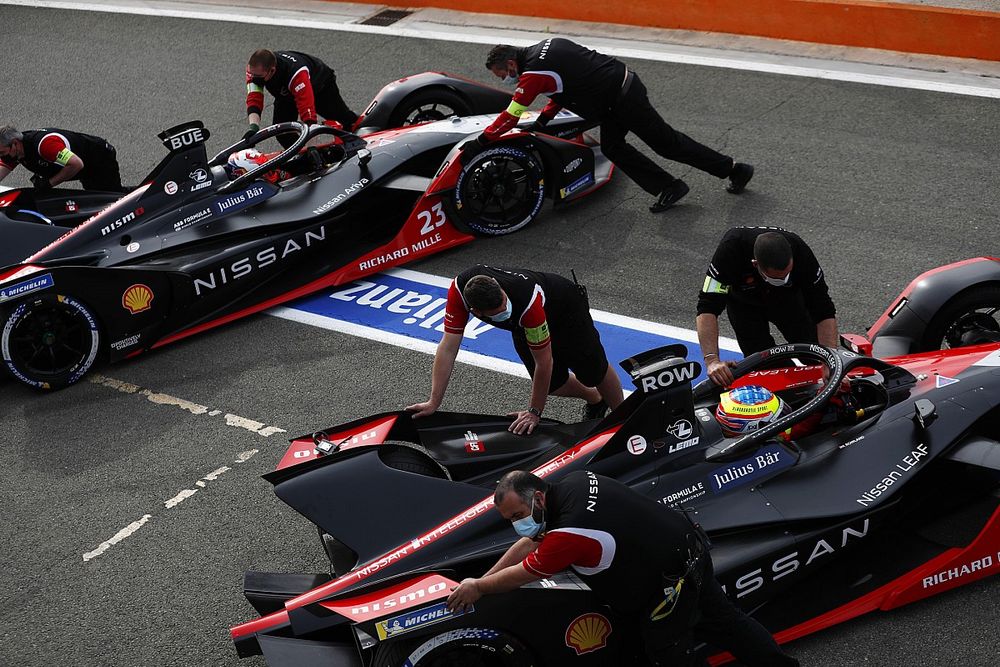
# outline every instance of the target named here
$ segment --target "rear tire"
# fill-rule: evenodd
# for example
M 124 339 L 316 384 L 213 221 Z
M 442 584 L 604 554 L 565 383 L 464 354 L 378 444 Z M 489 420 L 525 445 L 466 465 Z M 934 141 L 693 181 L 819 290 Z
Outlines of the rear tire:
M 456 93 L 443 89 L 420 91 L 407 98 L 394 110 L 389 119 L 389 127 L 394 128 L 441 120 L 451 117 L 469 115 L 471 110 L 469 106 L 463 98 Z
M 952 299 L 932 318 L 927 327 L 919 351 L 927 351 L 962 346 L 962 335 L 971 329 L 980 328 L 1000 334 L 1000 286 L 993 284 L 974 287 Z
M 481 151 L 469 160 L 458 176 L 452 202 L 456 224 L 465 231 L 480 235 L 495 236 L 512 233 L 529 224 L 539 214 L 545 197 L 543 165 L 537 157 L 521 147 L 510 145 L 501 145 Z
M 96 318 L 85 305 L 69 296 L 46 294 L 20 303 L 6 316 L 0 338 L 0 353 L 7 369 L 14 377 L 28 385 L 44 390 L 55 390 L 71 385 L 80 379 L 93 365 L 100 347 L 101 338 Z
M 414 443 L 398 441 L 385 441 L 378 449 L 378 455 L 386 466 L 402 471 L 439 479 L 450 479 L 450 475 L 446 468 L 436 461 L 426 449 Z
M 529 652 L 518 640 L 501 631 L 488 628 L 458 628 L 413 642 L 397 641 L 379 646 L 373 663 L 375 667 L 475 667 L 531 667 L 535 664 Z

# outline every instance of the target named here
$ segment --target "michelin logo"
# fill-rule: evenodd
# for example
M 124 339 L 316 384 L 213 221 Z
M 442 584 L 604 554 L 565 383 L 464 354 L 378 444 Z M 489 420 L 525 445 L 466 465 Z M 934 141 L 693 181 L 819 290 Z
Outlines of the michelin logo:
M 6 301 L 34 292 L 49 288 L 55 285 L 51 274 L 44 274 L 44 275 L 26 280 L 8 287 L 0 288 L 0 302 Z
M 446 620 L 457 614 L 448 610 L 446 601 L 435 605 L 403 614 L 377 623 L 376 628 L 380 639 L 382 640 Z M 470 607 L 466 613 L 471 613 L 475 609 Z

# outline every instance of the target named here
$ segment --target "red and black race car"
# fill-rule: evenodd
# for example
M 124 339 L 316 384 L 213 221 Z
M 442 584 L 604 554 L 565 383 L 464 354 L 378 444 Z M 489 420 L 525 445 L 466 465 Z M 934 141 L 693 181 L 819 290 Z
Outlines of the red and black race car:
M 209 134 L 199 121 L 183 124 L 159 135 L 170 153 L 141 186 L 74 229 L 8 219 L 0 223 L 0 341 L 4 366 L 14 377 L 37 388 L 52 389 L 74 383 L 100 358 L 116 361 L 304 295 L 467 243 L 477 235 L 505 235 L 526 226 L 539 214 L 546 197 L 561 205 L 591 193 L 610 179 L 613 167 L 584 132 L 589 126 L 580 118 L 566 112 L 551 122 L 545 135 L 515 130 L 484 149 L 463 153 L 459 145 L 478 135 L 493 120 L 491 116 L 458 117 L 369 134 L 363 138 L 330 126 L 289 123 L 272 126 L 208 159 L 204 143 Z M 227 172 L 228 157 L 283 132 L 297 133 L 295 144 L 244 174 Z M 328 142 L 318 148 L 306 146 L 314 138 Z
M 553 481 L 580 468 L 615 477 L 663 504 L 688 510 L 711 538 L 716 575 L 734 600 L 787 642 L 873 610 L 889 610 L 1000 572 L 1000 326 L 996 320 L 1000 259 L 979 258 L 926 273 L 912 283 L 865 337 L 852 336 L 841 349 L 801 344 L 779 346 L 746 358 L 733 370 L 739 384 L 764 385 L 777 393 L 790 408 L 771 424 L 740 438 L 725 438 L 714 416 L 721 389 L 708 381 L 690 386 L 701 370 L 680 344 L 656 349 L 622 362 L 637 389 L 604 420 L 569 425 L 545 419 L 531 436 L 512 436 L 503 417 L 447 413 L 416 420 L 401 412 L 375 415 L 296 439 L 269 479 L 277 496 L 317 525 L 333 574 L 245 573 L 245 595 L 261 616 L 230 629 L 239 655 L 263 654 L 269 665 L 375 666 L 643 664 L 633 632 L 570 571 L 509 593 L 483 596 L 465 615 L 450 614 L 444 602 L 455 582 L 485 573 L 517 538 L 510 525 L 493 508 L 493 486 L 505 471 L 524 468 Z M 837 418 L 792 439 L 775 437 L 830 409 L 837 395 Z M 881 359 L 870 356 L 872 350 L 892 350 L 897 356 Z

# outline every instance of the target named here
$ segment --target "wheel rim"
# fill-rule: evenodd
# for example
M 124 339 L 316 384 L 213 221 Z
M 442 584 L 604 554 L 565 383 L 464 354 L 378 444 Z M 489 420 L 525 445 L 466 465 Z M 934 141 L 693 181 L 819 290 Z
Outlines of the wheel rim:
M 522 165 L 509 157 L 500 155 L 487 158 L 475 167 L 468 176 L 462 197 L 463 205 L 468 207 L 471 214 L 487 225 L 506 225 L 523 219 L 530 215 L 535 205 L 535 192 L 534 183 L 527 169 Z
M 426 104 L 418 105 L 408 113 L 405 119 L 404 125 L 411 125 L 442 120 L 457 115 L 457 111 L 448 104 L 431 102 Z
M 61 376 L 79 366 L 90 354 L 92 345 L 90 324 L 80 311 L 72 311 L 55 303 L 45 303 L 28 311 L 11 333 L 9 344 L 11 362 L 28 375 L 41 378 Z
M 994 306 L 987 306 L 968 311 L 956 319 L 954 323 L 946 330 L 942 343 L 942 349 L 949 349 L 964 346 L 963 337 L 977 330 L 983 330 L 994 333 L 1000 333 L 1000 322 L 996 319 L 1000 311 L 1000 307 Z

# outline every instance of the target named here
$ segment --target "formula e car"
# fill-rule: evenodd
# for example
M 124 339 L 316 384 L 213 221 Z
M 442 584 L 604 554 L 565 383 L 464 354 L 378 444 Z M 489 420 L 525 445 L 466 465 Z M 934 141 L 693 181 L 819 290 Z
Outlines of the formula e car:
M 510 101 L 510 93 L 443 72 L 425 72 L 400 79 L 385 85 L 367 106 L 355 125 L 354 131 L 361 136 L 385 130 L 430 122 L 452 117 L 500 113 Z M 32 187 L 16 188 L 0 188 L 0 225 L 7 219 L 24 222 L 35 222 L 62 227 L 73 227 L 84 222 L 123 196 L 121 192 L 85 190 L 66 188 L 39 190 Z
M 330 126 L 289 123 L 272 126 L 208 159 L 204 144 L 210 133 L 197 120 L 165 131 L 159 136 L 170 152 L 144 184 L 74 229 L 10 220 L 0 226 L 0 300 L 0 347 L 5 368 L 17 379 L 44 390 L 67 386 L 84 375 L 99 356 L 116 361 L 312 292 L 467 243 L 477 234 L 502 235 L 521 229 L 538 215 L 547 196 L 559 206 L 591 193 L 611 178 L 612 166 L 585 132 L 587 123 L 568 112 L 550 122 L 554 136 L 515 130 L 483 150 L 463 152 L 460 144 L 484 131 L 492 116 L 457 117 L 374 133 L 363 138 Z M 228 156 L 283 132 L 298 135 L 293 145 L 244 174 L 227 173 Z M 290 177 L 275 183 L 267 175 L 287 171 Z M 306 147 L 312 139 L 327 141 L 320 147 Z
M 653 500 L 688 511 L 710 536 L 716 574 L 729 596 L 786 642 L 876 609 L 888 610 L 1000 572 L 1000 344 L 995 322 L 979 311 L 959 315 L 941 334 L 966 346 L 878 359 L 868 351 L 928 332 L 918 321 L 946 283 L 953 285 L 966 309 L 970 303 L 953 283 L 982 270 L 997 279 L 1000 260 L 982 258 L 927 273 L 898 299 L 866 339 L 852 337 L 853 350 L 805 344 L 781 345 L 746 358 L 733 369 L 738 385 L 764 385 L 782 397 L 789 409 L 769 425 L 738 438 L 726 438 L 714 416 L 721 389 L 709 381 L 690 386 L 701 370 L 680 344 L 648 351 L 622 362 L 637 390 L 603 420 L 568 425 L 545 419 L 530 437 L 508 433 L 509 418 L 443 412 L 415 421 L 405 411 L 375 415 L 295 439 L 269 479 L 277 496 L 317 526 L 331 563 L 332 574 L 245 573 L 244 593 L 261 617 L 230 629 L 239 655 L 263 654 L 271 667 L 299 664 L 353 666 L 643 664 L 631 627 L 598 600 L 572 571 L 504 594 L 484 596 L 463 616 L 448 612 L 444 601 L 457 580 L 483 574 L 518 537 L 493 507 L 492 490 L 503 472 L 524 468 L 553 481 L 580 468 L 615 477 Z M 775 437 L 830 409 L 837 394 L 842 396 L 835 420 L 793 440 Z

